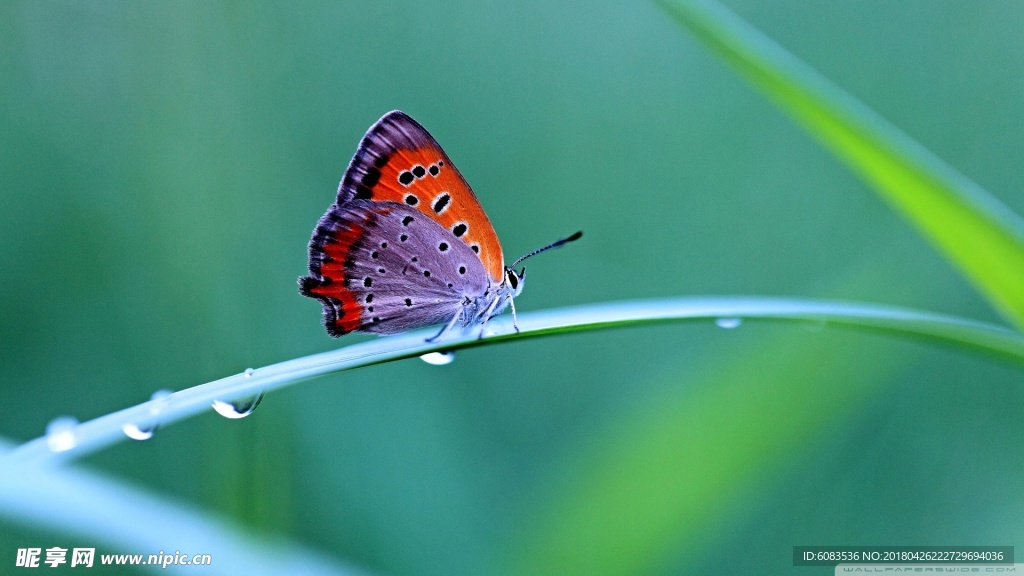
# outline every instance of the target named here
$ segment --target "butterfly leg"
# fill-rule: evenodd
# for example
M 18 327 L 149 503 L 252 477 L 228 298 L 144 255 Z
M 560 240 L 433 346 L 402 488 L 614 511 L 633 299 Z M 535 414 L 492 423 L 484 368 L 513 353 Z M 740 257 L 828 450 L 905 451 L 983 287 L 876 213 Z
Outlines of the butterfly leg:
M 495 298 L 482 315 L 483 319 L 481 323 L 480 331 L 478 335 L 478 339 L 482 339 L 483 337 L 486 324 L 491 317 L 494 310 L 497 306 L 500 301 L 500 298 Z
M 516 333 L 520 332 L 517 322 L 516 309 L 514 303 L 514 299 L 510 293 L 509 296 L 509 300 L 512 314 L 513 326 Z
M 426 342 L 429 343 L 435 342 L 452 329 L 457 321 L 460 317 L 462 312 L 460 311 L 456 313 L 450 321 L 435 335 L 426 339 Z

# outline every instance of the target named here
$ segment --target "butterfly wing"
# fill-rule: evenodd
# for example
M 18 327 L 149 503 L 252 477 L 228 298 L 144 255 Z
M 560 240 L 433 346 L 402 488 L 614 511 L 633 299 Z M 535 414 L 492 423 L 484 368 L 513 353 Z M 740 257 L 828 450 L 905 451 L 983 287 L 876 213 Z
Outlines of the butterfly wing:
M 337 337 L 356 330 L 381 334 L 392 334 L 448 321 L 460 311 L 466 298 L 481 294 L 488 289 L 487 274 L 475 253 L 449 230 L 414 208 L 403 204 L 353 199 L 341 206 L 335 205 L 320 220 L 310 245 L 310 276 L 300 279 L 300 291 L 305 295 L 320 300 L 324 309 L 324 324 L 330 334 Z
M 389 334 L 448 321 L 461 310 L 463 303 L 487 294 L 489 287 L 503 281 L 504 264 L 497 236 L 472 190 L 436 141 L 420 124 L 402 112 L 393 111 L 381 118 L 365 135 L 339 186 L 336 202 L 319 221 L 309 247 L 309 277 L 300 278 L 300 292 L 323 303 L 325 328 L 335 338 L 355 330 Z
M 385 115 L 372 126 L 364 137 L 339 187 L 336 204 L 343 206 L 357 199 L 375 203 L 394 202 L 412 207 L 436 222 L 473 250 L 494 282 L 501 283 L 504 273 L 503 255 L 497 236 L 486 214 L 469 185 L 434 138 L 417 122 L 401 111 L 394 111 Z

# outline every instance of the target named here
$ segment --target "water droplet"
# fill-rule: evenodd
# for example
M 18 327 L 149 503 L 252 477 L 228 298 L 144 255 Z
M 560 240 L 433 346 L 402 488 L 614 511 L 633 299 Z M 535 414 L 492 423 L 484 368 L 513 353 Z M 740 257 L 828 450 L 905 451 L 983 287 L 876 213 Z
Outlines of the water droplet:
M 126 436 L 134 440 L 143 441 L 152 438 L 157 426 L 154 426 L 150 428 L 141 428 L 137 425 L 132 423 L 128 423 L 122 426 L 122 430 Z
M 444 351 L 432 352 L 420 356 L 420 359 L 429 364 L 440 366 L 449 364 L 453 362 L 455 358 L 454 352 Z
M 257 395 L 237 400 L 230 401 L 215 400 L 212 404 L 213 409 L 218 413 L 226 418 L 235 419 L 243 418 L 251 414 L 258 406 L 265 395 L 265 390 Z
M 149 410 L 150 414 L 157 415 L 163 410 L 166 404 L 166 400 L 172 393 L 172 391 L 167 389 L 160 389 L 153 393 L 150 398 L 151 402 Z
M 248 368 L 244 371 L 244 376 L 247 378 L 251 378 L 255 371 L 253 368 Z
M 151 401 L 157 401 L 165 399 L 173 393 L 170 389 L 160 389 L 156 391 L 151 395 Z
M 122 430 L 125 435 L 132 439 L 142 441 L 151 439 L 160 424 L 155 424 L 145 427 L 139 425 L 135 423 L 127 423 L 122 426 Z M 167 389 L 160 389 L 151 394 L 149 412 L 151 415 L 156 416 L 165 408 L 166 400 L 173 392 Z
M 717 326 L 718 326 L 724 329 L 733 329 L 740 326 L 742 323 L 742 318 L 718 318 L 715 322 Z
M 47 425 L 46 432 L 46 442 L 49 449 L 53 452 L 62 452 L 70 450 L 76 446 L 78 442 L 77 436 L 75 432 L 75 427 L 79 424 L 78 420 L 70 416 L 61 416 L 53 420 Z

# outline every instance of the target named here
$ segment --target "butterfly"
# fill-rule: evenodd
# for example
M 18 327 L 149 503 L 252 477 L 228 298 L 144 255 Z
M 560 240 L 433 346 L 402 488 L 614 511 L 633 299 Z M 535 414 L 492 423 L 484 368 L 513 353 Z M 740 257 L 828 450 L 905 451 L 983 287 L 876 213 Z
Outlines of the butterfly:
M 401 111 L 391 111 L 375 123 L 364 136 L 339 185 L 336 200 L 318 222 L 309 245 L 309 276 L 299 278 L 300 294 L 319 300 L 323 307 L 323 325 L 334 338 L 356 331 L 386 335 L 443 323 L 443 329 L 427 341 L 436 340 L 455 327 L 481 326 L 481 337 L 485 323 L 511 305 L 516 330 L 514 298 L 522 292 L 525 282 L 525 266 L 519 273 L 514 268 L 526 258 L 581 238 L 581 231 L 531 252 L 506 267 L 497 234 L 469 185 L 435 139 L 419 123 Z

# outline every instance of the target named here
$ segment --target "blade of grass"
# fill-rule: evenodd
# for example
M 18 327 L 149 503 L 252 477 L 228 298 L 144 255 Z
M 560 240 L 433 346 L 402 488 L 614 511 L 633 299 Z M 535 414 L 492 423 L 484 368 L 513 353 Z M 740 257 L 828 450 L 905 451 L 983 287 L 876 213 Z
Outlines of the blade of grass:
M 1024 327 L 1024 221 L 1004 204 L 768 38 L 715 1 L 660 0 L 667 12 L 806 128 L 856 172 L 942 252 L 1000 312 L 1020 330 Z
M 79 458 L 127 438 L 122 431 L 126 425 L 150 428 L 169 424 L 208 410 L 214 400 L 233 401 L 294 384 L 321 375 L 418 356 L 432 352 L 451 351 L 505 341 L 578 331 L 656 323 L 731 318 L 826 322 L 834 324 L 879 330 L 934 339 L 988 352 L 1019 361 L 1024 361 L 1024 337 L 1006 328 L 960 318 L 887 306 L 829 301 L 749 297 L 694 297 L 588 305 L 519 315 L 520 333 L 515 332 L 508 317 L 498 318 L 487 325 L 494 332 L 483 339 L 477 339 L 475 330 L 434 343 L 424 342 L 435 330 L 429 329 L 358 343 L 332 351 L 294 359 L 175 392 L 169 396 L 115 412 L 78 425 L 69 432 L 73 440 L 65 451 L 53 452 L 44 437 L 29 441 L 0 458 L 0 465 L 55 464 Z
M 99 566 L 99 554 L 156 554 L 161 550 L 170 555 L 179 549 L 191 559 L 194 554 L 211 554 L 212 563 L 199 571 L 203 573 L 260 575 L 303 574 L 330 576 L 353 576 L 367 573 L 329 560 L 307 549 L 281 541 L 274 542 L 249 536 L 233 525 L 184 504 L 156 496 L 116 480 L 78 469 L 43 470 L 38 468 L 22 468 L 0 467 L 0 518 L 65 534 L 71 533 L 85 539 L 91 546 L 98 544 L 111 547 L 97 549 L 94 563 Z M 196 567 L 168 565 L 168 573 L 191 573 Z

